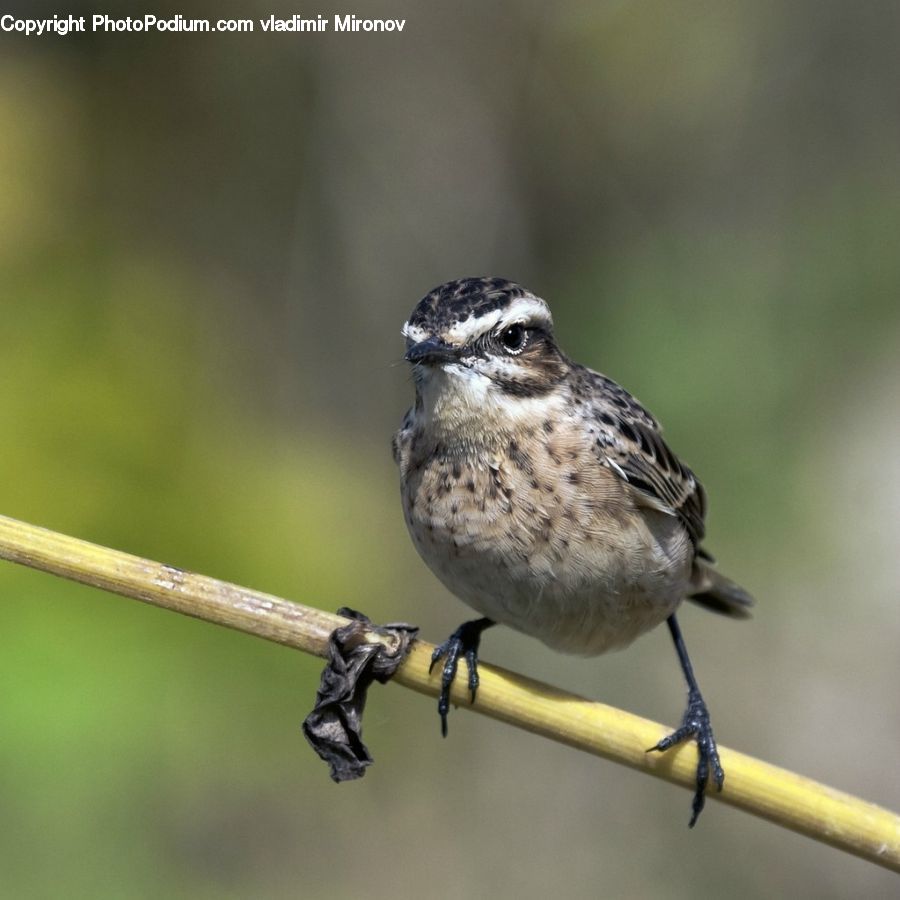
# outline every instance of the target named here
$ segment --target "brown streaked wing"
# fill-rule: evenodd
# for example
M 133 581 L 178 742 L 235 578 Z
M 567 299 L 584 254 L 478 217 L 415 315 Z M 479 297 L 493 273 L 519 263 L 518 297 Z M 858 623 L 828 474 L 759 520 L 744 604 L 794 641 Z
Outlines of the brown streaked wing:
M 626 480 L 638 496 L 662 511 L 679 516 L 694 544 L 697 548 L 705 533 L 706 496 L 704 489 L 691 470 L 678 459 L 661 436 L 659 423 L 639 402 L 619 385 L 598 373 L 591 373 L 596 387 L 600 389 L 602 399 L 595 404 L 595 415 L 602 428 L 597 450 L 600 461 Z

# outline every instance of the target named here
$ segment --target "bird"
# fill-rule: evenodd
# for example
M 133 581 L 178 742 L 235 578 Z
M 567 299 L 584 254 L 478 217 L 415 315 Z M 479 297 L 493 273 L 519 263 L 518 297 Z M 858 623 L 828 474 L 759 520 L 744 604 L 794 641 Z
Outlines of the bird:
M 428 567 L 453 594 L 481 615 L 464 623 L 433 651 L 431 667 L 443 661 L 438 706 L 442 732 L 446 737 L 451 687 L 461 659 L 466 663 L 470 698 L 474 703 L 478 686 L 478 653 L 483 630 L 500 623 L 534 637 L 556 651 L 591 657 L 629 645 L 639 636 L 666 621 L 687 686 L 688 702 L 680 726 L 647 751 L 664 751 L 693 738 L 699 751 L 690 827 L 698 822 L 710 777 L 720 792 L 725 780 L 707 706 L 697 682 L 676 613 L 684 598 L 734 618 L 748 618 L 751 595 L 715 569 L 713 557 L 702 547 L 707 501 L 703 485 L 663 440 L 660 423 L 634 397 L 613 380 L 570 359 L 556 343 L 549 304 L 521 284 L 499 277 L 466 277 L 436 286 L 418 302 L 402 329 L 416 396 L 393 440 L 393 456 L 399 468 L 403 513 L 413 544 Z

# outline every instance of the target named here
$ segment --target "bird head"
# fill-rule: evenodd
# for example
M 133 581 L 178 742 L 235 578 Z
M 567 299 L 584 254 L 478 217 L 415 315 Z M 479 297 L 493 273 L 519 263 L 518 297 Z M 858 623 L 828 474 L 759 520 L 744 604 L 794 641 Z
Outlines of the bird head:
M 552 317 L 547 303 L 520 285 L 500 278 L 468 278 L 446 283 L 434 289 L 419 302 L 401 330 L 407 342 L 405 359 L 412 364 L 418 398 L 426 415 L 449 427 L 501 427 L 526 415 L 541 415 L 538 408 L 549 405 L 554 391 L 570 366 L 554 342 Z

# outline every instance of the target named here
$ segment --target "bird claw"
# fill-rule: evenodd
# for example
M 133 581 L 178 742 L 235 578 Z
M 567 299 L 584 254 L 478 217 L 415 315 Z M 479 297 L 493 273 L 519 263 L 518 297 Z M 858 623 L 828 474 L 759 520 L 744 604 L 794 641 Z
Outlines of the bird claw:
M 725 775 L 720 762 L 715 738 L 711 726 L 708 708 L 699 691 L 689 690 L 688 705 L 680 727 L 653 746 L 647 752 L 658 751 L 663 752 L 691 738 L 696 740 L 699 756 L 696 773 L 696 784 L 689 827 L 694 827 L 705 803 L 705 791 L 711 774 L 718 791 L 722 791 Z
M 446 738 L 448 731 L 447 719 L 450 706 L 450 691 L 458 668 L 460 657 L 464 659 L 467 667 L 470 702 L 474 703 L 479 685 L 478 664 L 478 650 L 482 631 L 493 623 L 488 619 L 479 619 L 463 623 L 446 641 L 436 647 L 432 654 L 429 673 L 440 660 L 444 659 L 441 675 L 441 688 L 438 704 L 438 710 L 441 720 L 442 735 Z

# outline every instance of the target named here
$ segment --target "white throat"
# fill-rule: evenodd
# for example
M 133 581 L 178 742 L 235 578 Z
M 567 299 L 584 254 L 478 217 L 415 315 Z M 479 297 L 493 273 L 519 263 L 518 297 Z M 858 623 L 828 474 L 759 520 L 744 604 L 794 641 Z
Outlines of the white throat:
M 549 417 L 555 419 L 562 413 L 562 399 L 556 391 L 537 397 L 527 398 L 506 395 L 489 377 L 461 364 L 451 363 L 429 369 L 418 385 L 423 407 L 426 428 L 442 439 L 489 444 L 526 424 L 542 421 Z

